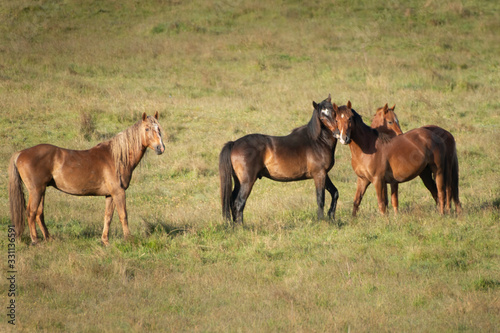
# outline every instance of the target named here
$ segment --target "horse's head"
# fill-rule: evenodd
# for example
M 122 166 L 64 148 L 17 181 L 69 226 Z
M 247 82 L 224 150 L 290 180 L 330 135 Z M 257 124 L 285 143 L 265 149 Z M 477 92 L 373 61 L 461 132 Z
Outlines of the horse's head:
M 382 127 L 385 129 L 394 131 L 398 135 L 403 133 L 400 127 L 398 119 L 394 111 L 395 105 L 391 108 L 388 107 L 388 104 L 385 104 L 385 106 L 377 109 L 376 113 L 372 121 L 371 128 L 377 128 Z
M 156 112 L 154 117 L 145 115 L 147 114 L 143 112 L 142 118 L 142 122 L 141 126 L 142 132 L 142 146 L 151 148 L 158 155 L 162 154 L 165 150 L 165 148 L 162 137 L 163 131 L 158 121 L 158 112 Z
M 343 144 L 349 144 L 351 140 L 351 130 L 353 123 L 353 119 L 354 115 L 351 109 L 351 103 L 352 102 L 348 101 L 347 105 L 341 106 L 339 107 L 335 104 L 333 104 L 333 107 L 335 114 L 336 129 L 333 132 L 335 138 L 339 140 Z
M 331 131 L 333 132 L 336 128 L 334 117 L 333 106 L 331 102 L 331 95 L 329 94 L 328 98 L 322 101 L 321 103 L 317 104 L 317 103 L 313 101 L 313 106 L 317 113 L 319 119 L 322 124 Z

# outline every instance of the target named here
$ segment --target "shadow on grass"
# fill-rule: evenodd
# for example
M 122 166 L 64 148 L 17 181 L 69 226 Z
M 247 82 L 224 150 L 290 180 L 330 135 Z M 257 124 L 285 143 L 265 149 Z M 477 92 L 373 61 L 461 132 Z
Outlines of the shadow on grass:
M 188 225 L 181 225 L 183 226 L 176 225 L 172 225 L 165 222 L 157 219 L 151 220 L 146 220 L 144 217 L 142 220 L 142 228 L 144 233 L 146 237 L 150 237 L 154 234 L 166 234 L 170 237 L 174 237 L 182 235 L 188 232 L 193 230 L 192 226 Z

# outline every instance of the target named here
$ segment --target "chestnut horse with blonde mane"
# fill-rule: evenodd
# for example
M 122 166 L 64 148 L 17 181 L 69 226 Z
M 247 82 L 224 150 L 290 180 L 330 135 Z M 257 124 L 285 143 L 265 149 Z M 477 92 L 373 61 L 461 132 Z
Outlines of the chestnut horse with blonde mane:
M 44 220 L 44 199 L 47 186 L 52 186 L 61 191 L 68 194 L 82 196 L 106 196 L 106 203 L 103 233 L 101 239 L 104 245 L 109 245 L 108 234 L 114 210 L 116 207 L 123 230 L 124 238 L 130 236 L 127 216 L 125 191 L 129 186 L 133 171 L 142 158 L 148 147 L 153 150 L 159 155 L 163 153 L 165 149 L 162 137 L 162 129 L 158 121 L 158 111 L 154 117 L 143 114 L 142 119 L 124 131 L 107 141 L 103 142 L 88 150 L 70 150 L 47 144 L 41 144 L 18 152 L 13 155 L 9 164 L 9 195 L 11 219 L 18 237 L 23 234 L 26 212 L 32 244 L 36 244 L 38 240 L 36 228 L 36 222 L 42 231 L 44 239 L 49 239 L 49 233 Z M 22 182 L 26 186 L 28 193 L 28 202 L 26 207 Z
M 256 180 L 265 177 L 277 181 L 285 182 L 309 179 L 313 179 L 316 187 L 317 211 L 318 218 L 323 218 L 324 213 L 325 189 L 331 194 L 332 200 L 328 213 L 329 218 L 334 219 L 338 195 L 338 191 L 327 174 L 334 164 L 334 155 L 337 142 L 330 129 L 333 125 L 331 97 L 330 96 L 319 104 L 313 102 L 314 111 L 308 124 L 295 129 L 288 136 L 274 136 L 259 134 L 251 134 L 225 144 L 219 156 L 219 170 L 221 189 L 222 215 L 228 221 L 233 216 L 233 222 L 243 223 L 243 211 L 248 197 Z M 234 189 L 232 189 L 232 177 L 234 181 Z
M 336 128 L 332 129 L 336 138 L 343 144 L 349 144 L 351 152 L 351 164 L 358 177 L 352 215 L 356 215 L 363 196 L 369 184 L 373 183 L 376 190 L 379 209 L 382 214 L 386 213 L 387 199 L 387 184 L 399 183 L 408 181 L 419 175 L 428 167 L 434 175 L 438 194 L 439 212 L 444 214 L 445 188 L 445 146 L 438 136 L 423 128 L 415 129 L 399 136 L 395 136 L 372 128 L 366 125 L 359 114 L 351 108 L 351 102 L 344 106 L 337 107 L 334 103 L 333 107 L 335 112 Z
M 456 212 L 460 213 L 462 209 L 459 197 L 459 174 L 458 159 L 456 149 L 456 143 L 452 134 L 440 127 L 432 125 L 422 127 L 437 135 L 444 143 L 446 148 L 445 158 L 446 172 L 446 210 L 451 212 L 451 201 L 454 200 Z M 386 103 L 384 107 L 378 108 L 372 120 L 371 127 L 389 134 L 391 130 L 394 136 L 402 134 L 398 118 L 395 113 L 395 105 L 390 109 Z M 431 169 L 425 168 L 423 172 L 419 175 L 427 189 L 430 191 L 437 205 L 438 202 L 437 191 L 436 184 L 432 177 Z M 398 184 L 391 184 L 391 199 L 394 211 L 397 213 L 398 207 Z

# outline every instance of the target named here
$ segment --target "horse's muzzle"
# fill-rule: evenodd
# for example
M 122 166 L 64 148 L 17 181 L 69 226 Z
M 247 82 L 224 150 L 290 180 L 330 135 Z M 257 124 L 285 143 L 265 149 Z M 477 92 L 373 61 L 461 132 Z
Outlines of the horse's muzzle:
M 351 141 L 350 137 L 346 136 L 342 136 L 342 134 L 339 138 L 340 143 L 346 145 L 350 143 Z
M 157 155 L 161 155 L 165 150 L 165 146 L 162 144 L 158 145 L 157 145 L 154 150 Z

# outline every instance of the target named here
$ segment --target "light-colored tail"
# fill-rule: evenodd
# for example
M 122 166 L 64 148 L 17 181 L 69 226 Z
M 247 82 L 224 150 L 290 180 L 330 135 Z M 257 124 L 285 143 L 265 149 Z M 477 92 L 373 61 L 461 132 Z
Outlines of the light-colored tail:
M 23 187 L 22 180 L 16 165 L 17 159 L 20 153 L 18 152 L 12 156 L 9 165 L 9 182 L 8 187 L 10 208 L 10 212 L 12 224 L 15 228 L 17 238 L 21 236 L 24 230 L 26 213 L 26 204 L 25 200 Z

